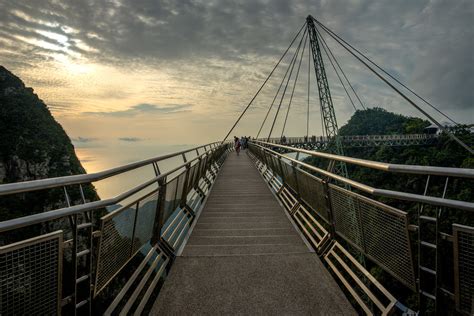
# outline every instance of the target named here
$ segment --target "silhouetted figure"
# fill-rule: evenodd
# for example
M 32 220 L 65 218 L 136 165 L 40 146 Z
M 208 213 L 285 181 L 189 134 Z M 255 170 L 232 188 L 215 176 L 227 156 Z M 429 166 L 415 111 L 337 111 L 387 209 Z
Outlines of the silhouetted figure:
M 234 136 L 234 147 L 237 154 L 238 155 L 239 155 L 241 146 L 241 143 L 238 137 Z

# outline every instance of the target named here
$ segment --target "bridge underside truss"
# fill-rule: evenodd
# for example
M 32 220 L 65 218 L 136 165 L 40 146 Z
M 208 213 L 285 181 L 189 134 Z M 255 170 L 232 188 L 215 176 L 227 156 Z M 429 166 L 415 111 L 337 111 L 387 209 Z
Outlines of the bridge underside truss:
M 435 144 L 438 138 L 438 135 L 424 134 L 413 134 L 411 135 L 373 135 L 351 136 L 340 136 L 341 142 L 345 148 L 367 148 L 385 146 L 393 147 L 412 146 L 427 146 Z M 331 141 L 325 137 L 319 137 L 314 136 L 310 137 L 301 137 L 273 138 L 268 141 L 277 144 L 287 145 L 292 147 L 310 150 L 326 150 Z

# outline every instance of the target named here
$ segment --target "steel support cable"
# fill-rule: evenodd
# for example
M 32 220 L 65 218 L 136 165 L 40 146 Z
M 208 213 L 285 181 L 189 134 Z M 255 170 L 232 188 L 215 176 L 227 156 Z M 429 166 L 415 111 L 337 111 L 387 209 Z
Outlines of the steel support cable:
M 330 31 L 322 24 L 317 21 L 317 20 L 313 18 L 315 22 L 319 24 L 328 34 L 364 65 L 378 77 L 383 81 L 403 98 L 424 115 L 436 125 L 450 137 L 469 152 L 470 154 L 474 154 L 474 150 L 472 149 L 452 133 L 449 131 L 430 115 L 422 109 L 402 92 L 398 89 L 378 72 L 365 62 L 351 50 L 339 40 L 337 35 L 332 35 Z
M 307 113 L 306 136 L 308 140 L 309 138 L 309 114 L 310 96 L 310 81 L 311 57 L 311 53 L 309 47 L 308 50 L 308 77 L 307 81 L 308 85 L 307 98 Z M 309 43 L 308 46 L 310 45 Z
M 296 62 L 297 57 L 293 60 L 293 64 L 289 65 L 289 67 L 291 67 L 289 75 L 279 103 L 271 128 L 267 139 L 268 142 L 269 140 L 272 132 L 277 118 L 282 104 L 283 100 L 285 96 L 289 81 L 290 81 Z M 301 38 L 295 54 L 295 56 L 298 56 L 299 50 L 300 50 L 303 38 L 306 33 L 306 30 L 305 30 L 302 37 Z
M 331 33 L 359 54 L 377 68 L 396 82 L 402 86 L 416 96 L 433 109 L 458 126 L 460 124 L 456 122 L 436 107 L 428 101 L 418 94 L 392 75 L 369 58 L 367 57 L 361 52 L 356 48 L 339 36 L 337 34 L 320 22 L 313 17 L 313 20 L 318 24 L 325 29 L 326 32 Z
M 271 103 L 264 119 L 257 134 L 256 138 L 258 138 L 261 132 L 270 112 L 279 93 L 289 71 L 291 67 L 290 67 L 296 57 L 296 50 L 291 60 L 289 65 L 290 65 L 287 69 L 276 93 Z
M 294 37 L 290 44 L 281 57 L 268 76 L 250 101 L 244 110 L 240 115 L 232 127 L 229 131 L 224 138 L 221 143 L 225 143 L 224 142 L 232 132 L 243 116 L 249 108 L 257 96 L 266 84 L 280 63 L 286 55 L 289 50 L 307 23 L 305 22 Z
M 317 33 L 321 39 L 322 46 L 324 51 L 326 54 L 334 70 L 342 86 L 352 105 L 355 111 L 357 111 L 357 109 L 352 98 L 348 92 L 345 85 L 336 68 L 332 60 L 334 57 L 331 51 L 331 56 L 326 49 L 327 44 L 326 43 L 322 37 L 320 33 L 317 28 L 315 28 Z M 327 47 L 328 49 L 330 48 L 328 47 Z M 331 57 L 332 54 L 332 59 Z
M 294 94 L 295 89 L 299 75 L 300 70 L 301 66 L 302 60 L 304 53 L 308 37 L 307 35 L 305 38 L 302 51 L 301 53 L 298 67 L 294 82 L 290 99 L 284 123 L 282 130 L 281 137 L 282 138 L 284 133 L 288 117 L 291 106 L 292 101 Z
M 325 45 L 327 49 L 331 55 L 342 74 L 348 84 L 356 97 L 358 100 L 361 106 L 364 110 L 366 109 L 361 100 L 359 96 L 352 85 L 338 61 L 329 46 L 326 42 L 324 38 L 317 28 L 316 29 L 316 30 L 320 37 L 323 43 L 323 49 Z

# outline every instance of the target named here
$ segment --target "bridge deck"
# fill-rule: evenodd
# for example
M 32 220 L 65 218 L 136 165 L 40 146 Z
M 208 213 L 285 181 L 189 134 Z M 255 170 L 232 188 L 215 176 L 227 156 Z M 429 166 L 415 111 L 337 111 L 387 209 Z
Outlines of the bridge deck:
M 272 314 L 315 314 L 352 315 L 356 313 L 333 279 L 324 267 L 317 256 L 308 248 L 246 154 L 241 152 L 240 156 L 230 154 L 221 170 L 206 204 L 181 255 L 176 260 L 152 310 L 152 314 Z

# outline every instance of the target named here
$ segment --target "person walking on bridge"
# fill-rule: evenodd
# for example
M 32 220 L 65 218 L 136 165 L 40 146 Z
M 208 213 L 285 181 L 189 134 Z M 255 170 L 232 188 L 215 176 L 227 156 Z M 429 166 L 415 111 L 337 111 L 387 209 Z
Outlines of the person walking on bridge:
M 241 143 L 238 137 L 234 136 L 234 147 L 237 154 L 239 156 L 241 145 Z
M 244 151 L 247 147 L 247 138 L 244 136 L 242 136 L 240 140 L 242 149 L 244 149 Z

